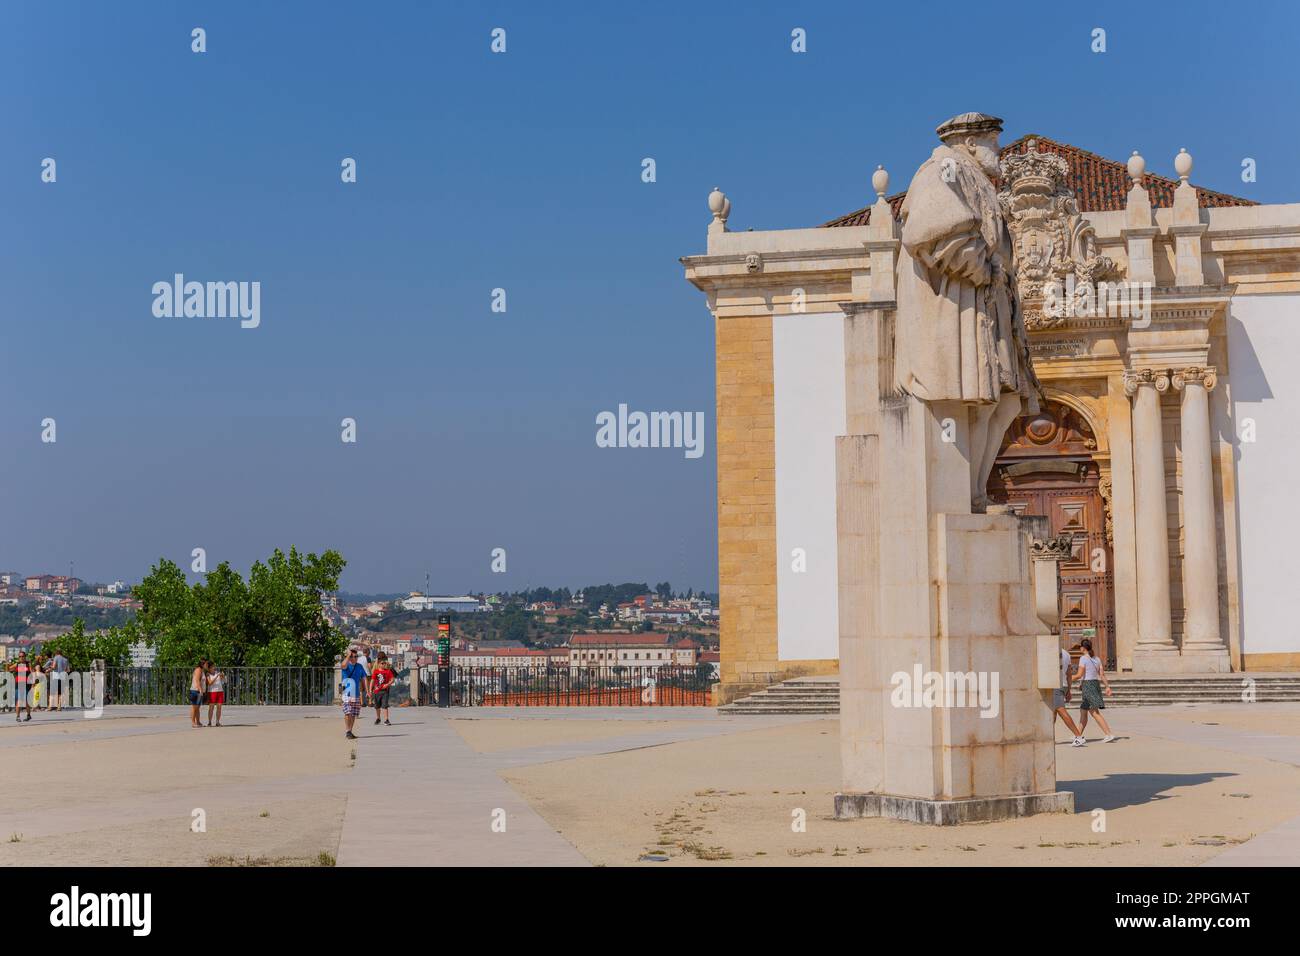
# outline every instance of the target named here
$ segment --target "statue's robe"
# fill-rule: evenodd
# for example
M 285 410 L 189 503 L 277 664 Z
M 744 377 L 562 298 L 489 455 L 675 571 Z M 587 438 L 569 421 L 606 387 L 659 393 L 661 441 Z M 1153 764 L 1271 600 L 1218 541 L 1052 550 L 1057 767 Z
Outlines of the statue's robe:
M 1027 401 L 1030 412 L 1037 411 L 1038 384 L 1028 355 L 1027 340 L 1011 277 L 1012 249 L 995 188 L 978 164 L 966 153 L 941 145 L 915 174 L 900 212 L 903 222 L 898 269 L 898 298 L 894 362 L 896 387 L 923 400 L 995 404 L 1005 392 L 1019 392 Z M 944 168 L 951 169 L 950 182 L 945 181 Z

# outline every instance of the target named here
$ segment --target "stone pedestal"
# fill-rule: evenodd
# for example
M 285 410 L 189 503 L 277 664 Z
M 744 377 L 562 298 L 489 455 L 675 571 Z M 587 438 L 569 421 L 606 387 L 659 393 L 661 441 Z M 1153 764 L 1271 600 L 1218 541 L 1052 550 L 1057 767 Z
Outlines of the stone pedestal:
M 1073 809 L 1073 794 L 1057 793 L 1051 690 L 1059 677 L 1057 666 L 1039 668 L 1040 640 L 1048 628 L 1036 615 L 1030 538 L 1046 532 L 1046 519 L 1024 519 L 1008 514 L 970 513 L 969 407 L 959 402 L 927 402 L 891 392 L 886 375 L 889 307 L 850 311 L 846 326 L 846 357 L 854 363 L 847 422 L 868 432 L 840 437 L 837 444 L 837 503 L 839 528 L 841 724 L 843 791 L 834 802 L 839 819 L 875 814 L 940 825 Z M 1049 638 L 1041 647 L 1056 661 L 1056 641 Z
M 953 800 L 933 800 L 877 794 L 840 793 L 835 796 L 835 818 L 840 819 L 853 819 L 867 817 L 884 817 L 934 825 L 949 825 L 965 823 L 991 822 L 1041 813 L 1072 813 L 1074 809 L 1073 792 L 1053 792 L 1044 794 Z

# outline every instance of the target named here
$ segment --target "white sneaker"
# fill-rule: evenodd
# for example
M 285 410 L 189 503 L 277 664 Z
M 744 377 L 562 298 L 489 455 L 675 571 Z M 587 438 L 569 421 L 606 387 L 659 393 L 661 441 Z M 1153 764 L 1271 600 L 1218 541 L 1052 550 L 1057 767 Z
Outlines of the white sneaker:
M 1114 735 L 1111 734 L 1104 737 L 1102 742 L 1111 742 L 1116 739 Z
M 1086 740 L 1081 736 L 1077 736 L 1073 738 L 1072 747 L 1080 747 L 1086 745 Z

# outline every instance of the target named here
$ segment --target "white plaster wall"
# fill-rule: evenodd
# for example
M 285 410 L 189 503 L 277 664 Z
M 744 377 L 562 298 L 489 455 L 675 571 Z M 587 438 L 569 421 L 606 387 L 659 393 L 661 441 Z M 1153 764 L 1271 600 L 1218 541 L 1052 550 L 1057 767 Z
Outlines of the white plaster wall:
M 1297 506 L 1297 477 L 1300 473 L 1300 365 L 1300 295 L 1235 296 L 1228 320 L 1229 376 L 1237 439 L 1237 495 L 1240 523 L 1242 630 L 1242 651 L 1246 654 L 1300 652 L 1300 629 L 1294 621 L 1294 593 L 1296 589 L 1295 541 L 1300 540 L 1300 510 Z M 1255 422 L 1255 442 L 1241 441 L 1242 429 L 1247 418 Z
M 836 521 L 835 438 L 845 433 L 843 313 L 775 316 L 773 320 L 773 349 L 775 422 L 778 660 L 838 659 L 838 599 Z M 807 570 L 801 573 L 792 570 L 794 548 L 805 550 Z

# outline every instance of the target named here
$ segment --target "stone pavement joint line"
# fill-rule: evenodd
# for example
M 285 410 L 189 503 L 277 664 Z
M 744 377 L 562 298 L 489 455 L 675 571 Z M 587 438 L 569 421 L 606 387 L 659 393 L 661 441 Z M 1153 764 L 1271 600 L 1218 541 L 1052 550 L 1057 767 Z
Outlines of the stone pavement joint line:
M 648 708 L 616 715 L 628 721 L 630 732 L 642 721 L 684 721 L 698 726 L 637 732 L 599 740 L 536 746 L 495 753 L 477 753 L 450 725 L 452 719 L 610 719 L 604 709 L 551 709 L 551 713 L 522 709 L 459 711 L 449 715 L 423 708 L 413 713 L 403 712 L 399 722 L 372 734 L 373 724 L 359 722 L 356 765 L 349 791 L 337 861 L 339 865 L 553 865 L 588 865 L 588 861 L 527 804 L 497 772 L 501 769 L 729 734 L 803 720 L 807 718 L 758 718 L 747 721 L 719 718 L 713 710 Z M 492 831 L 493 813 L 505 810 L 506 832 Z
M 383 733 L 368 733 L 374 725 L 358 722 L 363 737 L 354 743 L 358 755 L 349 791 L 337 861 L 339 865 L 418 865 L 463 866 L 523 865 L 574 866 L 588 865 L 584 857 L 558 834 L 485 762 L 459 736 L 443 715 L 422 708 L 418 715 L 382 729 Z M 505 812 L 505 832 L 493 832 L 493 820 L 498 811 Z

